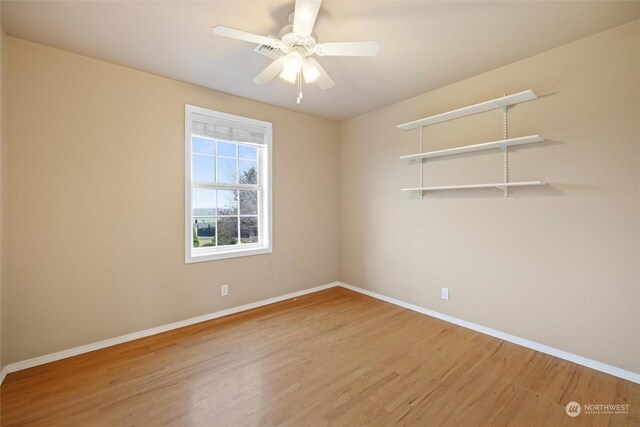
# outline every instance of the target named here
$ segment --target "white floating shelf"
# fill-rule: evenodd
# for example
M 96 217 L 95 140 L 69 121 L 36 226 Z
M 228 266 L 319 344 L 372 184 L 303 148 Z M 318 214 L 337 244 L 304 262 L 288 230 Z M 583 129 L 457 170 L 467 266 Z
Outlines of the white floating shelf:
M 535 99 L 537 99 L 537 95 L 531 90 L 520 92 L 462 108 L 399 125 L 397 127 L 404 130 L 409 130 L 467 116 L 519 103 Z
M 449 190 L 464 189 L 487 188 L 496 188 L 500 189 L 504 191 L 511 187 L 536 186 L 546 185 L 546 183 L 541 181 L 530 181 L 528 182 L 517 182 L 501 183 L 479 184 L 466 185 L 446 186 L 433 187 L 413 188 L 405 188 L 400 191 L 413 191 L 417 192 L 432 191 Z
M 410 155 L 401 156 L 400 159 L 414 161 L 422 159 L 440 157 L 471 152 L 494 149 L 503 149 L 509 146 L 528 144 L 542 141 L 545 139 L 538 134 L 495 141 L 443 150 L 422 153 Z

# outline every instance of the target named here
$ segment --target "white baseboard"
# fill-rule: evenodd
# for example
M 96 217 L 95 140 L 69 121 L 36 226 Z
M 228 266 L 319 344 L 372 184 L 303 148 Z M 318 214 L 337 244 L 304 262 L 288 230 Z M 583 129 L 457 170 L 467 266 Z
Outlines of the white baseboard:
M 315 292 L 338 286 L 338 282 L 328 284 L 319 286 L 259 301 L 180 321 L 120 336 L 85 345 L 49 354 L 33 358 L 7 365 L 0 372 L 0 385 L 7 374 L 89 352 L 130 341 L 210 320 L 249 310 Z
M 339 283 L 342 287 L 395 305 L 433 317 L 488 335 L 547 354 L 602 372 L 630 381 L 640 384 L 640 373 L 632 372 L 552 347 L 522 338 L 444 314 L 374 292 L 344 283 Z
M 7 365 L 0 370 L 0 385 L 8 373 L 14 372 L 85 353 L 145 337 L 206 321 L 275 303 L 307 294 L 338 286 L 414 311 L 491 336 L 572 362 L 599 371 L 640 384 L 640 374 L 629 371 L 558 349 L 463 320 L 371 291 L 354 286 L 339 282 L 319 286 L 216 312 L 121 336 L 30 359 Z
M 6 366 L 1 369 L 0 370 L 0 385 L 1 385 L 8 372 L 7 367 L 8 366 Z

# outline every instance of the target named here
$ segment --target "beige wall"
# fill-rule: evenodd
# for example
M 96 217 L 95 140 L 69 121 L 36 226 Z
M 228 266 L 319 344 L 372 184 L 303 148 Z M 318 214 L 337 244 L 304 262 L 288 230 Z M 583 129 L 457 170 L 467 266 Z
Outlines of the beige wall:
M 344 122 L 340 128 L 340 252 L 340 279 L 347 283 L 626 369 L 640 373 L 640 278 L 639 274 L 640 82 L 640 25 L 638 21 Z M 509 175 L 512 181 L 543 180 L 552 184 L 546 187 L 514 190 L 508 199 L 498 190 L 469 190 L 426 195 L 425 200 L 411 200 L 400 188 L 418 186 L 418 166 L 408 166 L 398 156 L 418 152 L 417 131 L 404 132 L 395 128 L 397 124 L 526 89 L 533 89 L 542 98 L 511 108 L 509 115 L 510 137 L 541 133 L 548 141 L 511 150 Z M 496 151 L 425 162 L 425 182 L 428 186 L 502 181 L 502 154 Z M 500 110 L 424 128 L 425 151 L 500 139 L 502 134 Z M 440 287 L 449 287 L 450 301 L 440 300 Z
M 5 87 L 4 83 L 5 69 L 4 52 L 5 54 L 5 34 L 0 23 L 0 370 L 4 365 L 4 360 L 3 355 L 4 347 L 3 343 L 4 339 L 4 327 L 3 317 L 5 312 L 4 307 L 5 300 L 3 297 L 4 291 L 2 250 L 3 246 L 3 231 L 2 222 L 4 206 L 3 199 L 3 176 L 5 168 L 3 162 L 4 158 L 3 155 L 4 145 L 5 123 L 4 117 L 5 107 Z
M 8 37 L 7 41 L 8 133 L 6 152 L 5 243 L 11 250 L 4 253 L 8 305 L 6 316 L 6 363 L 10 363 L 61 350 L 338 280 L 338 165 L 337 124 L 297 113 Z M 184 103 L 273 122 L 274 254 L 184 265 L 183 240 Z M 220 298 L 220 284 L 230 284 L 230 296 Z

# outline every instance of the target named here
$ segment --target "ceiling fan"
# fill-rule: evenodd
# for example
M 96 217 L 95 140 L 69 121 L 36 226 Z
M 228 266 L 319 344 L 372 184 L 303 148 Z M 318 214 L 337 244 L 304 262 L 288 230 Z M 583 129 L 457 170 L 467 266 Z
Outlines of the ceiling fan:
M 318 43 L 312 32 L 322 0 L 296 0 L 294 12 L 290 12 L 289 19 L 290 25 L 285 26 L 279 33 L 279 38 L 263 36 L 219 25 L 212 28 L 213 32 L 220 36 L 241 40 L 258 44 L 269 48 L 271 55 L 275 60 L 253 79 L 255 84 L 267 84 L 279 75 L 284 80 L 297 85 L 298 93 L 297 102 L 300 103 L 302 96 L 302 78 L 307 83 L 315 82 L 323 90 L 330 89 L 335 83 L 313 56 L 376 56 L 380 49 L 377 41 L 344 42 L 336 42 Z

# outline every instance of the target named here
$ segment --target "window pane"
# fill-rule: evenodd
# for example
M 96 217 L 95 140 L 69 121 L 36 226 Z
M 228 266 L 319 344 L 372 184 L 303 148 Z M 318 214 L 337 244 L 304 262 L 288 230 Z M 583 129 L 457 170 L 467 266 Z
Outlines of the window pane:
M 193 217 L 193 247 L 204 247 L 215 246 L 216 228 L 216 217 Z
M 197 137 L 192 137 L 192 152 L 195 153 L 214 155 L 215 154 L 214 149 L 214 142 L 215 141 Z
M 248 160 L 240 160 L 239 163 L 240 170 L 239 179 L 240 184 L 257 184 L 257 162 Z
M 258 243 L 258 217 L 242 217 L 240 220 L 240 229 L 241 243 Z
M 257 147 L 248 146 L 244 145 L 239 145 L 239 157 L 243 159 L 253 159 L 253 160 L 257 159 Z
M 197 188 L 192 189 L 192 217 L 205 216 L 216 216 L 216 190 Z
M 223 156 L 236 158 L 237 156 L 237 148 L 238 144 L 233 143 L 229 143 L 218 141 L 217 142 L 217 156 Z
M 218 215 L 238 215 L 238 209 L 237 190 L 218 190 Z
M 216 201 L 216 190 L 196 188 L 192 190 L 192 211 L 193 247 L 215 246 L 215 231 L 216 225 L 215 221 Z
M 230 183 L 234 184 L 238 182 L 237 179 L 237 160 L 235 159 L 222 158 L 218 157 L 217 160 L 217 183 Z
M 222 218 L 218 218 L 218 246 L 234 245 L 238 243 L 238 217 L 226 217 Z
M 258 205 L 257 207 L 258 199 L 258 192 L 249 190 L 239 190 L 240 210 L 240 215 L 258 215 Z
M 192 177 L 194 181 L 199 182 L 215 182 L 215 158 L 212 156 L 194 154 L 192 157 Z

